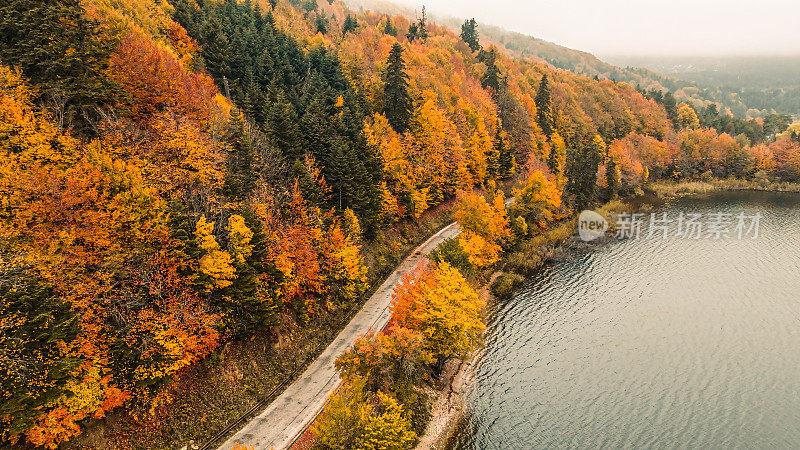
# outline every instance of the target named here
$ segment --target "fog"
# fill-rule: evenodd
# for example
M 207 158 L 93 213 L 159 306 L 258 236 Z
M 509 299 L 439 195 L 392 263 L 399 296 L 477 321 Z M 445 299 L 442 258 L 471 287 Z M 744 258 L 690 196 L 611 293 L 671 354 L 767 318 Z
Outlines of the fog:
M 602 55 L 739 55 L 800 54 L 800 29 L 797 22 L 800 15 L 800 2 L 787 0 L 742 1 L 738 0 L 681 0 L 659 1 L 606 0 L 602 1 L 546 0 L 521 1 L 517 0 L 395 0 L 398 4 L 419 9 L 424 4 L 431 13 L 465 18 L 474 17 L 478 21 L 541 38 L 561 45 Z

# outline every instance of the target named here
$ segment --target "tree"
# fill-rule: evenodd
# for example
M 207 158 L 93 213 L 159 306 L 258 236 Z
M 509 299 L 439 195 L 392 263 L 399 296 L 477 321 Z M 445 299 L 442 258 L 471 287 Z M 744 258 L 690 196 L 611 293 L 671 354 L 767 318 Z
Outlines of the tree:
M 677 113 L 678 118 L 678 122 L 682 128 L 693 130 L 699 128 L 700 124 L 698 117 L 694 109 L 689 105 L 685 103 L 681 103 L 678 108 Z
M 413 104 L 410 96 L 408 92 L 408 76 L 405 70 L 406 66 L 402 56 L 403 50 L 399 43 L 395 43 L 391 48 L 384 73 L 384 104 L 383 111 L 384 115 L 396 132 L 401 133 L 405 132 L 408 128 L 413 109 Z
M 487 52 L 483 52 L 482 60 L 486 66 L 486 69 L 481 78 L 481 85 L 486 89 L 490 89 L 492 95 L 496 97 L 500 94 L 501 88 L 500 70 L 496 64 L 496 58 L 497 54 L 495 49 L 493 48 Z
M 116 43 L 115 36 L 102 28 L 98 22 L 88 19 L 85 11 L 78 0 L 11 0 L 3 2 L 0 10 L 0 59 L 10 65 L 20 67 L 24 75 L 39 88 L 39 100 L 52 105 L 57 116 L 67 125 L 74 124 L 83 131 L 89 131 L 91 122 L 98 119 L 94 109 L 111 104 L 116 98 L 117 90 L 109 80 L 109 59 Z
M 468 44 L 469 48 L 474 52 L 480 50 L 481 47 L 479 43 L 479 35 L 477 29 L 477 23 L 473 17 L 472 19 L 465 21 L 461 28 L 461 38 L 464 42 Z
M 396 37 L 398 32 L 397 28 L 392 24 L 391 18 L 387 16 L 385 20 L 385 23 L 382 31 L 385 34 Z
M 550 137 L 549 141 L 550 145 L 547 163 L 549 169 L 552 174 L 556 176 L 556 179 L 561 179 L 564 173 L 564 166 L 566 162 L 566 146 L 564 140 L 558 132 L 554 132 Z
M 513 212 L 529 218 L 535 223 L 541 222 L 541 220 L 548 220 L 552 217 L 550 213 L 561 206 L 561 193 L 556 183 L 549 181 L 539 169 L 531 172 L 522 188 L 514 190 L 515 202 L 513 208 Z
M 679 125 L 677 107 L 677 102 L 674 96 L 670 91 L 666 91 L 666 93 L 664 93 L 662 103 L 665 109 L 668 118 L 673 124 L 677 128 Z
M 493 196 L 491 206 L 485 198 L 477 193 L 460 191 L 457 196 L 457 201 L 454 213 L 454 217 L 462 229 L 462 233 L 459 237 L 459 241 L 463 250 L 468 256 L 469 260 L 473 267 L 482 268 L 491 265 L 499 259 L 500 241 L 509 235 L 508 221 L 502 195 Z
M 566 173 L 568 180 L 565 190 L 569 195 L 575 210 L 583 210 L 593 202 L 596 196 L 597 173 L 599 164 L 605 153 L 605 143 L 599 135 L 594 135 L 593 137 L 584 139 L 580 146 L 568 155 L 567 169 Z
M 412 448 L 417 436 L 412 427 L 411 421 L 400 403 L 394 398 L 382 392 L 378 392 L 377 396 L 380 405 L 381 413 L 370 417 L 365 426 L 358 448 L 366 450 L 403 450 Z
M 605 166 L 605 173 L 607 188 L 607 195 L 610 200 L 616 198 L 620 183 L 621 173 L 616 158 L 612 155 L 608 155 Z
M 418 38 L 424 42 L 428 39 L 428 34 L 427 27 L 426 10 L 424 6 L 422 8 L 422 13 L 421 17 L 417 22 L 410 24 L 408 32 L 406 36 L 409 41 L 412 42 Z
M 493 142 L 494 154 L 497 154 L 497 168 L 498 166 L 497 174 L 498 178 L 504 179 L 512 176 L 516 169 L 516 162 L 513 150 L 510 144 L 508 135 L 503 129 L 498 129 Z
M 79 332 L 76 314 L 57 295 L 53 288 L 29 269 L 11 269 L 0 275 L 0 345 L 3 350 L 0 354 L 0 423 L 4 424 L 4 431 L 0 432 L 0 439 L 6 440 L 29 430 L 41 413 L 41 409 L 60 397 L 68 394 L 66 385 L 72 370 L 82 362 L 80 358 L 70 355 L 67 344 L 76 338 Z
M 317 14 L 314 22 L 317 33 L 326 34 L 328 25 L 328 20 L 324 13 L 320 14 Z M 316 8 L 316 2 L 308 2 L 313 4 Z
M 554 116 L 552 104 L 551 95 L 547 74 L 544 74 L 541 79 L 535 100 L 535 104 L 537 109 L 537 121 L 544 134 L 548 137 L 552 135 L 555 130 L 554 125 Z
M 352 16 L 349 13 L 345 18 L 342 27 L 342 33 L 343 35 L 349 32 L 355 32 L 358 27 L 358 21 Z
M 435 367 L 439 368 L 445 360 L 452 357 L 465 358 L 479 343 L 484 327 L 480 317 L 480 312 L 484 304 L 475 291 L 458 271 L 447 263 L 426 266 L 418 276 L 411 274 L 407 275 L 393 293 L 391 325 L 418 331 L 424 338 L 422 345 L 422 353 L 430 360 L 438 362 Z

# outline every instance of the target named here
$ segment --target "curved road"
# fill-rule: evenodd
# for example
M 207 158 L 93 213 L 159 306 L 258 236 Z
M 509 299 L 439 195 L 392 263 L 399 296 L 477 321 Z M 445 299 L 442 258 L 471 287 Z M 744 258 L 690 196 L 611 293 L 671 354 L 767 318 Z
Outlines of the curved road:
M 315 361 L 311 363 L 304 373 L 296 380 L 262 412 L 220 446 L 219 450 L 231 450 L 236 442 L 258 449 L 286 449 L 296 440 L 311 423 L 323 408 L 329 396 L 339 385 L 341 380 L 333 362 L 344 352 L 349 349 L 357 338 L 370 331 L 380 331 L 388 322 L 391 315 L 389 308 L 394 288 L 406 273 L 415 269 L 421 260 L 445 240 L 456 236 L 461 232 L 456 223 L 452 223 L 439 231 L 418 247 L 398 266 L 334 340 Z

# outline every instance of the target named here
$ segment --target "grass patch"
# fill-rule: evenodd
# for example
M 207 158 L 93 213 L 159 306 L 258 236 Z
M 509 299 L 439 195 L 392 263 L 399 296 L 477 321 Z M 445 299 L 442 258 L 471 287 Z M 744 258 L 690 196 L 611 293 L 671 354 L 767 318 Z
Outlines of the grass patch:
M 800 192 L 800 183 L 771 181 L 766 179 L 756 180 L 737 179 L 730 178 L 726 179 L 691 180 L 681 181 L 676 181 L 662 180 L 649 183 L 646 188 L 663 198 L 670 198 L 728 190 L 749 190 L 783 192 Z

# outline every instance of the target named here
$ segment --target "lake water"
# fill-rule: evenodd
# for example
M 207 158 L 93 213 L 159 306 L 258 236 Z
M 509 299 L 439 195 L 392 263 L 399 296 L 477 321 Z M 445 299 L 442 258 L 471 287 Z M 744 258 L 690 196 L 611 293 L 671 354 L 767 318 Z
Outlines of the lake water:
M 617 240 L 598 249 L 545 267 L 511 298 L 493 306 L 487 328 L 486 347 L 478 362 L 473 392 L 467 398 L 468 414 L 451 447 L 458 449 L 609 448 L 800 448 L 800 195 L 738 191 L 677 200 L 653 210 L 674 220 L 681 213 L 761 214 L 758 239 L 676 237 L 647 239 L 646 228 L 639 239 Z

